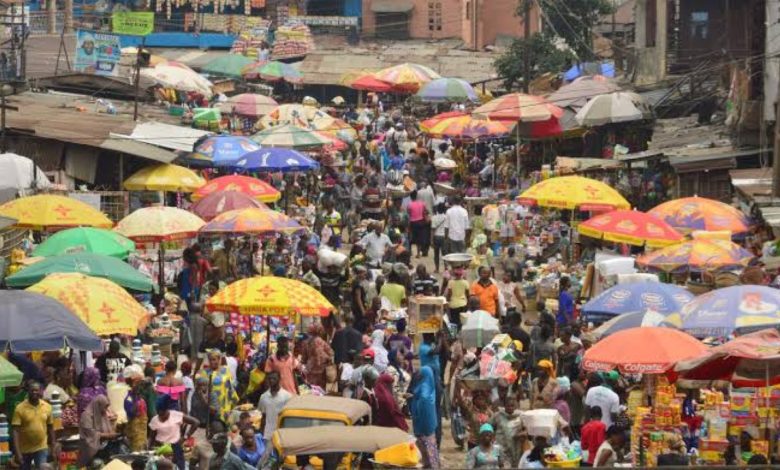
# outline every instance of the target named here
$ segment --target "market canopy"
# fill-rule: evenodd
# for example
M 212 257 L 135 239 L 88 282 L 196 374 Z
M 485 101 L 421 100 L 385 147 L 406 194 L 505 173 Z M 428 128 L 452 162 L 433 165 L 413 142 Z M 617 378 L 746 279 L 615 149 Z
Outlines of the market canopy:
M 195 202 L 190 209 L 190 210 L 207 222 L 220 214 L 234 210 L 250 208 L 265 208 L 264 204 L 248 195 L 244 193 L 236 191 L 218 191 L 209 194 Z
M 244 68 L 254 63 L 253 59 L 240 54 L 225 54 L 211 61 L 201 68 L 202 71 L 211 75 L 219 76 L 223 76 L 235 78 L 241 78 Z
M 464 116 L 447 118 L 439 121 L 426 131 L 427 134 L 438 137 L 444 137 L 459 140 L 465 140 L 476 141 L 501 138 L 507 136 L 509 132 L 509 128 L 501 122 L 484 119 L 479 119 L 469 115 Z
M 29 158 L 12 153 L 4 153 L 0 155 L 0 189 L 4 189 L 25 190 L 34 189 L 38 190 L 50 188 L 51 184 L 45 173 Z
M 129 254 L 135 250 L 135 242 L 111 230 L 88 227 L 77 227 L 57 232 L 35 247 L 31 256 L 41 256 L 45 257 L 79 253 L 92 253 L 115 257 L 121 259 L 127 258 Z
M 140 75 L 153 81 L 164 88 L 187 92 L 195 92 L 200 93 L 209 98 L 213 95 L 212 89 L 213 85 L 209 80 L 187 67 L 180 64 L 174 65 L 170 63 L 161 63 L 154 67 L 140 68 Z
M 146 167 L 138 171 L 124 181 L 123 185 L 124 189 L 132 191 L 161 191 L 184 192 L 193 192 L 205 184 L 205 180 L 188 168 L 172 164 L 159 164 Z
M 201 234 L 227 234 L 231 233 L 263 235 L 280 234 L 291 234 L 304 229 L 299 223 L 285 214 L 265 208 L 247 208 L 221 213 L 201 228 Z
M 89 205 L 76 199 L 58 195 L 48 194 L 41 194 L 12 200 L 0 206 L 0 216 L 9 217 L 17 220 L 16 227 L 39 229 L 50 229 L 83 226 L 90 226 L 106 228 L 112 227 L 113 223 L 105 214 Z
M 220 135 L 207 138 L 201 142 L 195 147 L 194 152 L 188 155 L 187 159 L 195 163 L 218 166 L 231 162 L 236 160 L 245 154 L 260 149 L 260 146 L 249 138 L 241 136 L 224 136 Z
M 578 225 L 576 230 L 582 235 L 618 243 L 624 243 L 638 246 L 659 247 L 667 246 L 683 241 L 683 236 L 665 222 L 649 214 L 635 210 L 617 210 L 604 214 L 599 214 Z
M 19 353 L 39 351 L 57 351 L 67 346 L 76 350 L 87 351 L 102 351 L 102 343 L 99 337 L 82 321 L 73 314 L 65 305 L 47 296 L 37 293 L 24 291 L 2 290 L 0 294 L 0 351 L 8 350 Z
M 357 131 L 350 125 L 341 119 L 335 118 L 329 115 L 323 117 L 319 117 L 311 121 L 310 126 L 313 130 L 324 133 L 333 138 L 342 140 L 350 143 L 355 141 L 358 137 Z
M 271 97 L 259 94 L 244 93 L 228 98 L 228 101 L 219 105 L 222 112 L 231 113 L 244 116 L 257 117 L 266 115 L 277 107 L 278 103 Z
M 125 288 L 137 291 L 150 292 L 153 288 L 153 283 L 151 279 L 120 259 L 104 255 L 91 253 L 74 253 L 49 257 L 23 268 L 5 279 L 7 286 L 16 288 L 30 286 L 42 280 L 53 273 L 79 273 L 94 277 L 98 277 L 108 279 Z
M 192 199 L 196 201 L 212 193 L 222 191 L 238 191 L 265 203 L 272 203 L 277 201 L 281 198 L 281 193 L 269 184 L 259 179 L 241 175 L 227 175 L 211 180 L 192 195 Z
M 463 112 L 459 111 L 450 111 L 446 112 L 440 113 L 420 122 L 419 126 L 422 132 L 427 132 L 435 125 L 443 120 L 450 118 L 467 116 L 467 114 Z
M 534 122 L 547 121 L 553 118 L 560 118 L 563 114 L 563 110 L 547 101 L 542 97 L 520 93 L 510 93 L 492 100 L 480 106 L 473 111 L 474 115 L 494 120 L 518 122 Z
M 731 241 L 712 239 L 695 239 L 663 248 L 640 256 L 637 260 L 638 265 L 649 270 L 671 273 L 675 272 L 736 270 L 746 268 L 754 257 L 752 253 Z
M 310 149 L 319 148 L 331 144 L 332 140 L 322 135 L 315 131 L 292 125 L 281 125 L 283 126 L 272 127 L 259 132 L 252 136 L 252 140 L 264 147 L 279 147 L 297 149 Z
M 271 61 L 259 68 L 258 73 L 261 79 L 270 82 L 284 81 L 289 83 L 300 84 L 303 78 L 301 72 L 291 65 L 286 63 L 275 61 Z
M 232 283 L 218 292 L 206 302 L 206 306 L 209 311 L 228 312 L 248 315 L 289 316 L 295 314 L 306 316 L 327 316 L 336 308 L 317 290 L 302 282 L 287 278 L 265 276 L 247 278 Z
M 414 96 L 417 99 L 423 102 L 436 103 L 459 102 L 479 102 L 479 98 L 471 85 L 464 80 L 456 78 L 438 78 L 424 84 Z
M 647 212 L 652 215 L 667 222 L 671 226 L 684 233 L 688 233 L 695 230 L 714 231 L 728 231 L 734 234 L 748 232 L 750 225 L 748 218 L 739 210 L 727 204 L 711 199 L 694 196 L 695 197 L 682 198 L 664 202 Z
M 578 209 L 584 211 L 598 211 L 620 209 L 629 209 L 630 205 L 617 190 L 600 181 L 579 176 L 561 176 L 547 179 L 535 184 L 521 194 L 517 199 L 521 204 L 562 209 Z
M 295 150 L 283 148 L 263 148 L 263 149 L 245 154 L 229 166 L 237 170 L 265 172 L 301 172 L 306 171 L 317 170 L 321 167 L 318 162 Z
M 401 64 L 386 68 L 376 72 L 375 78 L 391 85 L 395 91 L 413 93 L 417 92 L 424 84 L 441 77 L 440 75 L 428 67 L 422 65 L 410 63 Z
M 581 309 L 584 317 L 588 322 L 604 322 L 614 317 L 630 313 L 643 312 L 655 312 L 663 317 L 673 314 L 679 314 L 684 305 L 693 300 L 695 296 L 685 289 L 675 285 L 658 282 L 633 282 L 618 284 L 601 293 L 587 302 Z
M 184 210 L 173 207 L 161 206 L 152 206 L 136 210 L 121 220 L 114 229 L 120 234 L 137 242 L 156 242 L 194 238 L 205 222 L 196 215 Z

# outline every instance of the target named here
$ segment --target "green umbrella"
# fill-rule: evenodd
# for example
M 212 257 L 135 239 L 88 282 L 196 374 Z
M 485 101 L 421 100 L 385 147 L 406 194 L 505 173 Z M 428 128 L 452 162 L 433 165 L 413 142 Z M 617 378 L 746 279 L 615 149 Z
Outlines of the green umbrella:
M 250 139 L 264 147 L 278 147 L 295 149 L 318 148 L 334 143 L 333 141 L 315 131 L 291 125 L 283 125 L 281 126 L 271 127 L 255 134 Z
M 40 281 L 49 274 L 56 273 L 70 273 L 74 272 L 96 277 L 106 278 L 126 288 L 138 291 L 151 291 L 153 287 L 152 279 L 140 273 L 127 263 L 112 257 L 91 253 L 75 253 L 47 258 L 29 266 L 6 278 L 7 286 L 19 288 L 30 286 Z
M 253 59 L 239 54 L 227 54 L 213 60 L 208 63 L 200 70 L 211 75 L 232 77 L 235 78 L 242 78 L 242 70 L 247 66 L 255 62 Z
M 0 355 L 0 387 L 15 387 L 21 384 L 23 377 L 23 373 L 19 370 L 10 362 Z
M 122 259 L 126 258 L 130 252 L 135 251 L 135 243 L 129 239 L 115 232 L 109 230 L 87 227 L 79 227 L 58 232 L 47 239 L 32 251 L 32 255 L 48 257 L 81 252 L 96 253 Z
M 258 69 L 260 77 L 264 80 L 271 82 L 280 81 L 282 80 L 291 83 L 302 83 L 302 75 L 294 66 L 281 62 L 273 61 L 267 63 Z

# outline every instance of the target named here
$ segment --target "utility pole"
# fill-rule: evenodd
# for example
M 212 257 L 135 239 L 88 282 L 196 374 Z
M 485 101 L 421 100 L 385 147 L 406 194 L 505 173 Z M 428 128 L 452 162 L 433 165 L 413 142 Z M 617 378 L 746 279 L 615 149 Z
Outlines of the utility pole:
M 772 166 L 772 198 L 774 204 L 774 198 L 780 197 L 780 98 L 779 96 L 776 106 L 776 111 L 774 131 L 773 159 Z
M 531 2 L 534 0 L 523 0 L 524 12 L 524 32 L 525 48 L 523 61 L 524 63 L 523 91 L 527 94 L 529 90 L 531 78 L 531 63 L 530 59 L 531 49 L 530 41 L 531 33 L 531 29 L 530 25 L 531 19 Z
M 142 39 L 141 44 L 138 48 L 137 53 L 135 68 L 134 87 L 134 107 L 133 120 L 136 121 L 138 120 L 138 107 L 140 84 L 140 74 L 142 59 L 144 51 L 145 45 L 145 40 L 146 36 L 143 36 Z
M 616 18 L 617 0 L 612 0 L 611 26 L 611 35 L 610 39 L 614 42 L 615 41 L 616 27 Z

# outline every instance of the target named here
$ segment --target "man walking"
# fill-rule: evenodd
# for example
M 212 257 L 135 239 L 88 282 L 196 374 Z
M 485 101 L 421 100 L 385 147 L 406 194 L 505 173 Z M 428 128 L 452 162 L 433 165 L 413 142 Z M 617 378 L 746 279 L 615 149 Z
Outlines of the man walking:
M 49 455 L 56 456 L 55 449 L 56 441 L 53 426 L 52 406 L 41 399 L 41 385 L 36 382 L 29 382 L 27 386 L 28 397 L 16 407 L 12 421 L 15 457 L 23 470 L 41 469 L 46 463 Z
M 460 197 L 455 196 L 452 201 L 452 206 L 447 211 L 445 215 L 446 221 L 446 228 L 445 232 L 446 242 L 446 249 L 447 253 L 462 253 L 466 251 L 466 234 L 469 227 L 469 219 L 467 210 L 462 207 Z

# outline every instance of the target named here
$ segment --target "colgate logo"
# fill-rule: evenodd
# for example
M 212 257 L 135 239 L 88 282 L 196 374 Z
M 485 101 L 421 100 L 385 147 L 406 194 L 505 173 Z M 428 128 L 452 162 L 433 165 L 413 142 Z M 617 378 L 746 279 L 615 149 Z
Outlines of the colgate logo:
M 641 374 L 650 373 L 663 373 L 668 368 L 661 364 L 655 364 L 628 364 L 622 367 L 623 371 L 627 373 Z

